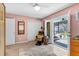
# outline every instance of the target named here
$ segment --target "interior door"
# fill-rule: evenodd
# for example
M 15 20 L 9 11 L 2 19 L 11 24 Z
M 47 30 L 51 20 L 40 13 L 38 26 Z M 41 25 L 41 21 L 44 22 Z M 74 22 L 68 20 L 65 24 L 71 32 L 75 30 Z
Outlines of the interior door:
M 5 10 L 5 6 L 4 5 L 0 3 L 0 56 L 6 55 L 5 54 L 4 50 L 5 52 L 4 48 L 5 50 L 5 33 L 4 35 L 5 31 L 5 16 L 4 18 Z
M 47 35 L 50 39 L 50 22 L 47 22 Z
M 10 45 L 15 44 L 15 20 L 12 18 L 7 18 L 6 21 L 6 45 Z
M 48 43 L 51 44 L 52 42 L 52 35 L 51 24 L 51 20 L 45 20 L 45 24 L 44 25 L 45 29 L 44 32 L 45 36 L 48 36 L 49 38 Z

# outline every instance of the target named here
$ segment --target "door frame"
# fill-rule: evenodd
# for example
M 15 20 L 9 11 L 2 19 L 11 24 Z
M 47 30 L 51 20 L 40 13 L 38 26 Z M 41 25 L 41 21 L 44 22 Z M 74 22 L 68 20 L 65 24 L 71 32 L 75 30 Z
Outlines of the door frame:
M 56 20 L 59 21 L 61 21 L 57 19 L 59 18 L 63 18 L 62 17 L 66 16 L 68 20 L 69 29 L 70 33 L 70 39 L 67 41 L 69 42 L 68 47 L 68 56 L 70 56 L 70 46 L 71 34 L 71 22 L 70 13 L 64 15 L 62 15 L 55 18 L 51 19 L 51 27 L 53 27 L 54 29 L 54 22 L 56 22 Z M 54 39 L 53 36 L 54 38 L 54 34 L 53 31 L 55 31 L 51 28 L 51 36 L 52 34 L 51 39 Z M 53 40 L 52 41 L 54 44 Z
M 5 24 L 6 18 L 6 8 L 4 4 L 5 3 L 1 3 L 3 6 L 4 10 L 3 14 L 4 12 L 3 16 L 4 24 L 4 56 L 6 56 L 6 22 Z
M 6 56 L 6 8 L 3 2 L 2 4 L 4 7 L 4 56 Z
M 47 22 L 50 22 L 50 38 L 51 36 L 51 20 L 45 20 L 45 23 L 44 26 L 45 24 L 44 29 L 45 27 L 44 33 L 46 37 L 47 35 Z

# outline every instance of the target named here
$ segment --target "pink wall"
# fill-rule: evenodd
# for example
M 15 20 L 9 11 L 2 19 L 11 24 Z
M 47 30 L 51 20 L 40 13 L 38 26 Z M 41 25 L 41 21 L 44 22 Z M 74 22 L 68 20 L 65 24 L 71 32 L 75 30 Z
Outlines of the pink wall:
M 18 15 L 7 13 L 6 17 L 12 18 L 10 17 L 14 18 L 15 22 L 15 26 L 16 24 L 15 29 L 15 39 L 16 43 L 28 42 L 27 41 L 27 19 L 28 17 Z M 18 35 L 18 28 L 17 30 L 18 26 L 17 28 L 18 22 L 20 20 L 21 20 L 25 22 L 25 34 L 23 35 Z
M 36 18 L 26 16 L 22 16 L 9 13 L 7 13 L 6 17 L 10 18 L 14 18 L 16 23 L 16 24 L 15 28 L 16 26 L 15 31 L 16 34 L 15 35 L 16 43 L 23 43 L 28 41 L 27 37 L 28 33 L 28 28 L 27 23 L 28 25 L 28 20 L 31 19 L 31 20 Z M 18 28 L 17 30 L 18 26 L 17 28 L 18 22 L 19 20 L 23 20 L 25 23 L 25 34 L 23 35 L 18 35 Z
M 27 17 L 20 16 L 16 16 L 14 17 L 16 21 L 16 42 L 26 42 L 27 40 Z M 24 35 L 18 35 L 18 28 L 17 30 L 18 26 L 18 21 L 22 21 L 21 20 L 25 22 L 25 31 Z
M 23 42 L 27 42 L 27 36 L 28 34 L 27 31 L 28 33 L 27 29 L 27 25 L 28 21 L 26 21 L 30 19 L 34 19 L 36 18 L 26 16 L 22 16 L 13 14 L 9 14 L 9 13 L 5 16 L 10 17 L 14 17 L 14 18 L 16 21 L 16 42 L 18 43 L 19 41 L 19 43 Z M 79 11 L 79 4 L 74 4 L 74 5 L 61 11 L 60 11 L 48 16 L 49 17 L 45 17 L 42 21 L 46 20 L 47 19 L 52 19 L 58 16 L 64 15 L 65 14 L 70 13 L 71 19 L 71 34 L 73 38 L 75 35 L 79 35 L 79 21 L 76 20 L 75 15 L 76 12 Z M 21 20 L 20 19 L 24 21 L 25 21 L 25 30 L 26 30 L 24 35 L 18 35 L 17 32 L 17 21 Z
M 55 13 L 48 16 L 43 19 L 43 23 L 44 21 L 44 20 L 48 19 L 46 20 L 51 19 L 52 19 L 59 16 L 69 13 L 70 13 L 70 16 L 71 20 L 70 18 L 71 22 L 71 33 L 72 39 L 75 35 L 79 35 L 79 21 L 76 20 L 76 18 L 75 14 L 78 10 L 79 12 L 79 4 L 75 4 L 72 6 L 67 8 Z

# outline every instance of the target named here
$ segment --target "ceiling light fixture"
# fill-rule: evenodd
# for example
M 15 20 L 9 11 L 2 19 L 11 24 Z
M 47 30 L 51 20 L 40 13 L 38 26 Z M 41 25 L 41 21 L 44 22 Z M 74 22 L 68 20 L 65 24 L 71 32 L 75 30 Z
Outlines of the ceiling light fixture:
M 33 6 L 36 11 L 39 11 L 40 10 L 40 6 L 36 3 L 35 2 L 34 6 Z

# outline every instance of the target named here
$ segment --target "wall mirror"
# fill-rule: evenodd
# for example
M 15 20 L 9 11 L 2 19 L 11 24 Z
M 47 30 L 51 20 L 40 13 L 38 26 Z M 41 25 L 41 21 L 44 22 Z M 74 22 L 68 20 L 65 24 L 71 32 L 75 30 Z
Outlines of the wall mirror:
M 18 21 L 18 35 L 24 34 L 25 32 L 25 22 L 23 21 Z

